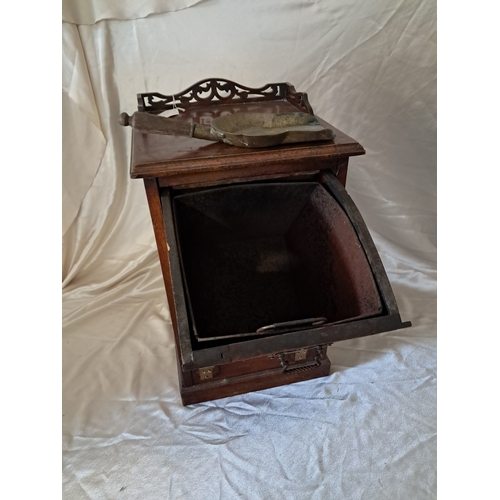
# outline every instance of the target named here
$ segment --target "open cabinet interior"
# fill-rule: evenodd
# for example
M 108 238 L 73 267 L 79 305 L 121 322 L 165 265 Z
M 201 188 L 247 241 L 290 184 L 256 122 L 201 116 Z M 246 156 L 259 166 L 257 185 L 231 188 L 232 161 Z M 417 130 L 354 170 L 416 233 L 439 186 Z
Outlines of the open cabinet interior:
M 174 195 L 172 200 L 177 240 L 189 310 L 192 333 L 199 344 L 219 339 L 236 340 L 276 334 L 297 329 L 376 316 L 382 313 L 382 302 L 368 261 L 351 222 L 333 196 L 319 182 L 262 182 L 201 189 Z

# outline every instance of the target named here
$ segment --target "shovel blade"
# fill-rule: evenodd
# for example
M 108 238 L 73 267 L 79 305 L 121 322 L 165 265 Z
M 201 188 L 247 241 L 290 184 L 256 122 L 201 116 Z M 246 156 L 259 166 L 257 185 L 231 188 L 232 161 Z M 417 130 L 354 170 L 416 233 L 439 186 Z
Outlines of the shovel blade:
M 313 115 L 302 113 L 279 114 L 261 113 L 236 113 L 214 119 L 211 124 L 212 134 L 218 137 L 221 141 L 234 146 L 253 148 L 260 148 L 278 145 L 304 142 L 333 140 L 334 136 L 333 131 L 322 126 Z

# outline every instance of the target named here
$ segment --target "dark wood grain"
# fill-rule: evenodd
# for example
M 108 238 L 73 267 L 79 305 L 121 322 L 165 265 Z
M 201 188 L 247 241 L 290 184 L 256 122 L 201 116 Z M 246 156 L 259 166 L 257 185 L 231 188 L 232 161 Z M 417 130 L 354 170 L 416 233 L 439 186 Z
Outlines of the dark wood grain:
M 159 194 L 157 181 L 154 179 L 144 179 L 144 183 L 155 237 L 167 297 L 176 344 L 176 351 L 179 382 L 181 386 L 187 386 L 192 385 L 191 376 L 190 372 L 181 370 L 181 358 L 179 332 L 173 291 L 169 257 L 168 256 L 168 245 L 164 229 L 161 199 Z
M 188 405 L 232 396 L 289 384 L 320 377 L 329 376 L 331 364 L 329 359 L 326 358 L 321 361 L 321 365 L 316 368 L 301 372 L 283 373 L 280 367 L 272 369 L 263 370 L 205 383 L 195 384 L 190 387 L 181 387 L 181 397 L 184 405 Z
M 308 162 L 300 161 L 293 159 L 284 163 L 272 163 L 268 165 L 262 165 L 257 169 L 253 163 L 240 165 L 240 166 L 217 171 L 208 171 L 202 172 L 190 171 L 171 177 L 159 177 L 158 180 L 160 186 L 164 187 L 171 186 L 179 188 L 198 187 L 233 183 L 285 177 L 286 176 L 301 175 L 326 169 L 335 171 L 336 167 L 336 159 L 322 160 L 318 160 L 311 158 Z

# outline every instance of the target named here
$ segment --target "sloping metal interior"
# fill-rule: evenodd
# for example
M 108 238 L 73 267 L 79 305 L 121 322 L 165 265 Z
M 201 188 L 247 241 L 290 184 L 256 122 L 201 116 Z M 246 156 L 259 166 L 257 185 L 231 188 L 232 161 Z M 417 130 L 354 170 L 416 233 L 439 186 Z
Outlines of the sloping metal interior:
M 382 311 L 382 303 L 367 259 L 349 219 L 336 201 L 318 182 L 283 182 L 227 186 L 178 195 L 174 199 L 174 216 L 192 323 L 195 335 L 200 341 L 255 333 L 259 328 L 282 322 L 322 317 L 331 323 L 379 315 Z

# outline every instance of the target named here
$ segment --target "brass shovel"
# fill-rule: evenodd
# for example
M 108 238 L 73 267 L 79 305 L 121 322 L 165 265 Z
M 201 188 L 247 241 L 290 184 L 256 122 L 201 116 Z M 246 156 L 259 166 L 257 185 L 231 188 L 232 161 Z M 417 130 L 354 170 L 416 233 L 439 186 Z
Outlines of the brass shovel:
M 129 125 L 138 131 L 144 133 L 193 137 L 206 140 L 220 142 L 239 147 L 256 148 L 263 148 L 277 145 L 303 142 L 332 140 L 334 136 L 333 131 L 322 126 L 313 115 L 301 112 L 286 114 L 258 113 L 247 112 L 230 114 L 216 118 L 208 125 L 193 124 L 188 122 L 159 116 L 143 112 L 134 112 L 132 116 L 122 112 L 119 122 L 124 126 Z

